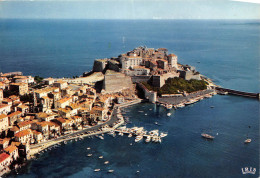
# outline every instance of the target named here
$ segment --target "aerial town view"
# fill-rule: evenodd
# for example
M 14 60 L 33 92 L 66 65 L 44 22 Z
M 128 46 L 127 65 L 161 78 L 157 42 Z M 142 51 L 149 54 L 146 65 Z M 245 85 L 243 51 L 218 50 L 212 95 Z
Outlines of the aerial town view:
M 230 1 L 220 3 L 211 0 L 203 5 L 198 2 L 192 2 L 195 7 L 206 11 L 216 10 L 218 14 L 205 16 L 202 12 L 194 11 L 188 4 L 192 1 L 164 1 L 157 7 L 159 1 L 138 1 L 114 2 L 101 1 L 104 6 L 97 12 L 92 9 L 99 8 L 98 1 L 78 1 L 74 4 L 69 1 L 25 1 L 17 2 L 8 0 L 0 2 L 3 11 L 0 15 L 0 177 L 150 177 L 259 177 L 259 110 L 260 106 L 259 61 L 260 22 L 257 13 L 260 7 L 258 3 Z M 191 12 L 183 16 L 183 12 L 177 11 L 177 7 L 182 7 Z M 168 10 L 161 14 L 157 12 L 148 13 L 156 8 Z M 115 7 L 120 8 L 113 14 L 108 13 Z M 126 6 L 136 10 L 128 13 Z M 138 13 L 142 7 L 147 13 Z M 59 8 L 65 11 L 56 13 Z M 246 15 L 238 12 L 251 12 Z M 227 10 L 232 7 L 232 11 Z

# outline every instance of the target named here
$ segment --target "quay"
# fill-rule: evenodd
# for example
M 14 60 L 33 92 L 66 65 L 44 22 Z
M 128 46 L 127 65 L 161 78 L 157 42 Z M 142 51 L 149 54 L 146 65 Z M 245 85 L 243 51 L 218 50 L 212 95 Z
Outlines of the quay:
M 125 123 L 122 115 L 120 111 L 120 108 L 126 107 L 132 105 L 140 103 L 143 100 L 139 99 L 135 99 L 135 100 L 120 104 L 116 104 L 113 110 L 111 117 L 107 122 L 88 128 L 84 129 L 65 135 L 58 138 L 39 143 L 39 144 L 30 145 L 30 156 L 31 158 L 36 154 L 54 145 L 65 142 L 70 140 L 84 138 L 82 137 L 87 137 L 91 136 L 98 135 L 110 132 L 114 130 L 118 127 Z
M 253 93 L 241 91 L 229 89 L 220 87 L 215 87 L 215 91 L 216 90 L 221 93 L 222 92 L 227 92 L 227 94 L 235 95 L 240 96 L 252 98 L 256 98 L 256 99 L 260 100 L 260 93 Z
M 199 101 L 205 98 L 209 98 L 216 94 L 216 91 L 212 89 L 206 89 L 208 90 L 204 90 L 195 92 L 188 94 L 185 96 L 181 95 L 179 96 L 175 96 L 159 97 L 157 101 L 157 105 L 158 104 L 165 106 L 167 109 L 184 107 L 185 105 L 189 105 Z

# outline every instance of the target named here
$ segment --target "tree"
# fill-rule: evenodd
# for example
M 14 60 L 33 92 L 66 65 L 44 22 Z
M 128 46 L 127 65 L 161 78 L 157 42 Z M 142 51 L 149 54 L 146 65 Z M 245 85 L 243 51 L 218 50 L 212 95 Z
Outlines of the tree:
M 44 77 L 36 76 L 35 75 L 34 80 L 37 82 L 35 83 L 39 83 L 42 82 L 43 78 Z

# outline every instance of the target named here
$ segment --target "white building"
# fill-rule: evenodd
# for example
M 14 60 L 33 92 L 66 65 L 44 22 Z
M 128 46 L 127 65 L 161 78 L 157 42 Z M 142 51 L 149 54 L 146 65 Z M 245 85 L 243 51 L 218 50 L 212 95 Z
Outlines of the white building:
M 8 116 L 4 114 L 1 114 L 0 117 L 0 132 L 4 131 L 8 129 Z

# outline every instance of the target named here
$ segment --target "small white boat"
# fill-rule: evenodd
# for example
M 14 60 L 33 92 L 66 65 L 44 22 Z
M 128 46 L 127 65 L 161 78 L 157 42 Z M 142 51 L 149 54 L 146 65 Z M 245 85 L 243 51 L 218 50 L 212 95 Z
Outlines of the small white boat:
M 99 138 L 103 140 L 105 138 L 103 136 L 99 136 Z
M 251 143 L 252 140 L 250 139 L 246 139 L 244 142 L 245 144 L 250 143 Z
M 146 140 L 144 141 L 146 142 L 150 142 L 151 140 L 151 136 L 147 136 Z
M 103 159 L 103 156 L 99 156 L 99 159 Z
M 108 164 L 109 162 L 110 161 L 105 161 L 104 164 Z
M 167 113 L 168 118 L 170 115 L 171 117 L 171 113 Z
M 108 173 L 113 173 L 115 171 L 113 170 L 108 170 Z
M 90 157 L 93 155 L 91 154 L 86 155 L 89 157 Z
M 132 137 L 132 135 L 133 134 L 129 133 L 128 137 Z
M 142 140 L 143 138 L 143 136 L 140 136 L 140 135 L 136 137 L 135 142 L 138 142 Z
M 185 104 L 181 103 L 182 104 L 179 104 L 175 107 L 180 108 L 186 107 L 185 106 Z
M 144 114 L 147 115 L 147 113 Z
M 97 172 L 101 170 L 100 169 L 96 169 L 93 171 Z
M 92 148 L 88 147 L 87 150 L 90 150 Z
M 160 136 L 161 138 L 162 136 L 162 138 L 167 136 L 169 134 L 165 133 L 161 133 Z
M 123 132 L 119 132 L 119 135 L 122 136 L 124 135 Z
M 153 136 L 156 135 L 154 136 L 159 136 L 159 130 L 153 130 L 149 132 L 149 135 Z

